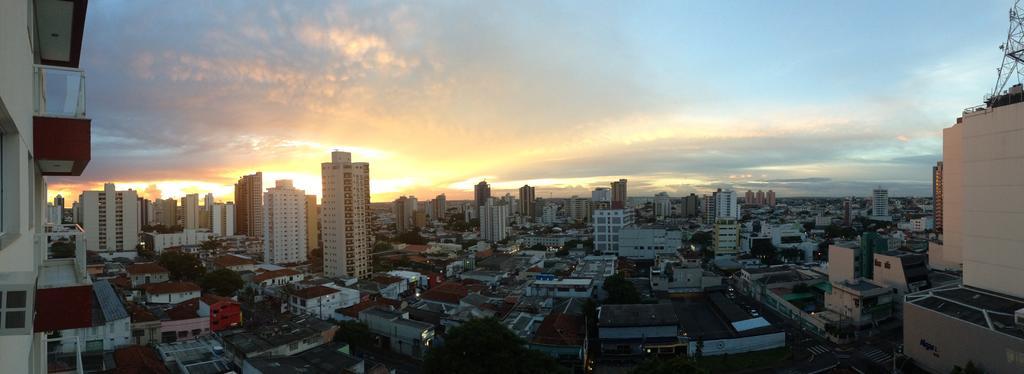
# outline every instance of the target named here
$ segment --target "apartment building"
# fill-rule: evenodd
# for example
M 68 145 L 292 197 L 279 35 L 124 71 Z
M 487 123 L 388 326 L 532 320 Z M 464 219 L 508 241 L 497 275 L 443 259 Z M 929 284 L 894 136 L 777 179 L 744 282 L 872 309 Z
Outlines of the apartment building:
M 331 154 L 331 162 L 321 163 L 323 187 L 321 210 L 321 234 L 323 241 L 325 275 L 332 277 L 344 276 L 365 277 L 370 274 L 370 261 L 369 252 L 374 240 L 370 230 L 371 213 L 370 208 L 370 193 L 369 164 L 364 162 L 352 162 L 351 153 L 336 151 Z

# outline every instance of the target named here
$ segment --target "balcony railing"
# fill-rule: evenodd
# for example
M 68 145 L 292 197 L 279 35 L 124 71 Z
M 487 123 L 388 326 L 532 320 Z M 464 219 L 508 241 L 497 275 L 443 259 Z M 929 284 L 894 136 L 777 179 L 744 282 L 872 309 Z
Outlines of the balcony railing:
M 46 225 L 43 233 L 41 233 L 40 244 L 44 246 L 44 256 L 43 267 L 53 267 L 71 266 L 63 281 L 73 283 L 91 283 L 86 269 L 86 250 L 84 230 L 78 224 L 61 224 L 59 225 Z M 43 281 L 41 273 L 41 282 Z
M 34 72 L 35 83 L 34 88 L 34 112 L 36 116 L 71 118 L 86 118 L 86 107 L 85 74 L 83 70 L 79 69 L 59 67 L 44 65 L 35 65 Z

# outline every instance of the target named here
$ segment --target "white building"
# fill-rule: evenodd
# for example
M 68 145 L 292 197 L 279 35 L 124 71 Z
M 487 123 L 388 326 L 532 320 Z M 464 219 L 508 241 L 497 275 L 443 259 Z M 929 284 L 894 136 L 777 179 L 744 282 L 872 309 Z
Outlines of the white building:
M 369 164 L 364 162 L 356 163 L 351 162 L 351 153 L 336 151 L 332 153 L 332 160 L 321 165 L 323 188 L 321 211 L 321 233 L 323 241 L 325 275 L 331 277 L 345 276 L 364 277 L 370 274 L 370 261 L 369 252 L 374 240 L 369 227 L 371 218 L 370 199 Z
M 567 209 L 568 216 L 577 222 L 585 222 L 591 217 L 592 207 L 591 200 L 574 195 L 568 200 Z
M 619 231 L 624 227 L 634 223 L 634 211 L 631 209 L 604 209 L 600 210 L 595 210 L 593 215 L 594 237 L 594 241 L 595 249 L 604 254 L 617 254 L 619 249 Z
M 111 252 L 134 251 L 139 241 L 138 196 L 135 190 L 116 191 L 113 183 L 105 183 L 103 191 L 84 191 L 80 196 L 83 215 L 83 227 L 86 233 L 87 250 L 99 252 Z
M 557 222 L 558 213 L 559 209 L 559 205 L 552 203 L 548 203 L 543 206 L 541 214 L 541 223 L 547 225 L 551 225 Z
M 216 203 L 208 210 L 211 216 L 210 221 L 211 222 L 212 234 L 218 236 L 234 236 L 235 232 L 235 205 L 232 203 Z
M 660 217 L 669 217 L 672 213 L 672 208 L 671 199 L 666 192 L 661 192 L 656 194 L 654 198 L 654 206 L 655 216 Z
M 872 219 L 889 221 L 891 218 L 889 211 L 889 205 L 888 190 L 880 187 L 873 190 L 872 199 Z
M 493 198 L 488 198 L 485 204 L 479 207 L 480 216 L 480 235 L 482 240 L 493 243 L 503 240 L 508 236 L 509 214 L 509 205 L 495 205 Z
M 593 297 L 594 289 L 594 283 L 593 279 L 583 278 L 542 279 L 539 275 L 537 279 L 529 283 L 525 289 L 525 296 L 531 296 L 561 298 L 589 298 Z
M 682 231 L 677 228 L 673 228 L 646 226 L 628 226 L 622 228 L 619 233 L 619 239 L 618 256 L 636 260 L 652 260 L 657 256 L 675 256 L 682 246 Z
M 143 233 L 142 237 L 147 249 L 155 251 L 158 255 L 168 248 L 194 245 L 198 245 L 205 241 L 210 240 L 213 236 L 211 232 L 192 229 L 188 229 L 181 232 L 173 233 Z
M 84 346 L 83 351 L 96 351 L 111 352 L 117 348 L 131 344 L 132 329 L 130 316 L 124 306 L 121 297 L 106 280 L 97 280 L 92 287 L 92 291 L 95 297 L 94 301 L 98 303 L 92 307 L 92 326 L 73 329 L 60 330 L 60 337 L 67 339 L 78 339 Z M 60 344 L 49 348 L 56 352 L 71 353 L 76 351 L 76 344 Z
M 199 286 L 191 282 L 163 282 L 161 283 L 151 283 L 143 287 L 145 296 L 144 300 L 148 303 L 157 304 L 178 304 L 185 301 L 200 297 L 201 290 Z
M 291 180 L 277 180 L 275 187 L 268 188 L 264 196 L 263 215 L 264 262 L 279 264 L 291 264 L 305 262 L 307 258 L 306 196 L 304 191 L 294 188 Z
M 606 202 L 610 203 L 612 199 L 612 192 L 610 188 L 602 187 L 598 187 L 593 190 L 591 200 L 596 203 L 597 202 Z
M 291 313 L 301 315 L 301 314 L 310 315 L 323 320 L 332 319 L 336 309 L 349 307 L 358 303 L 360 299 L 358 291 L 353 289 L 338 287 L 330 287 L 318 285 L 293 291 L 288 297 L 288 308 Z
M 715 218 L 725 218 L 740 219 L 740 213 L 737 202 L 737 196 L 734 190 L 719 190 L 714 194 L 715 214 Z

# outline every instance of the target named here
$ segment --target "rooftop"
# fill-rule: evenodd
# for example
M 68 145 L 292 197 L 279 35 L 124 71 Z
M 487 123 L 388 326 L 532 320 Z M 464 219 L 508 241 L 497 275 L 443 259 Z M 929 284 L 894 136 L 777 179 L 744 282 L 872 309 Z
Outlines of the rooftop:
M 604 327 L 650 326 L 669 325 L 677 325 L 679 320 L 671 304 L 625 304 L 623 305 L 605 305 L 599 308 L 598 315 L 598 325 Z
M 280 269 L 276 270 L 272 270 L 263 272 L 258 274 L 253 277 L 253 282 L 260 283 L 264 281 L 280 277 L 285 277 L 297 275 L 301 274 L 300 272 L 290 269 Z
M 309 299 L 316 298 L 332 294 L 341 292 L 340 290 L 329 287 L 323 286 L 317 286 L 309 287 L 293 291 L 291 294 L 302 299 Z
M 250 258 L 231 254 L 219 256 L 213 260 L 214 264 L 218 266 L 224 268 L 235 266 L 254 265 L 258 263 Z
M 154 262 L 148 262 L 146 263 L 137 263 L 126 266 L 127 273 L 131 275 L 145 274 L 164 273 L 169 273 L 166 269 Z
M 248 360 L 249 364 L 262 373 L 266 374 L 307 373 L 311 374 L 318 373 L 343 373 L 357 366 L 361 368 L 363 360 L 343 352 L 347 345 L 339 343 L 334 343 L 317 347 L 291 357 L 256 358 Z
M 146 293 L 151 294 L 157 294 L 180 293 L 194 291 L 198 292 L 202 289 L 194 283 L 190 282 L 166 282 L 162 283 L 150 283 L 143 286 Z
M 337 328 L 334 324 L 314 318 L 295 318 L 270 325 L 254 327 L 250 325 L 251 331 L 234 331 L 223 333 L 222 338 L 225 344 L 231 347 L 235 351 L 245 355 L 262 352 L 294 342 L 311 337 L 321 338 L 322 333 Z
M 1014 297 L 986 290 L 963 285 L 952 285 L 927 290 L 907 295 L 907 303 L 911 304 L 994 331 L 1003 333 L 1019 339 L 1024 339 L 1024 331 L 1016 327 L 1013 319 L 1015 311 L 1024 308 L 1024 299 Z

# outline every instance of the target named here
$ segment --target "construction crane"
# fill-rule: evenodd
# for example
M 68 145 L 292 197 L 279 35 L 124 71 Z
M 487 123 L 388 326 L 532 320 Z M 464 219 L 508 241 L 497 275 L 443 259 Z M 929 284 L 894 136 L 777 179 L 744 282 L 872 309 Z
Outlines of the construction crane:
M 987 102 L 1002 94 L 1007 87 L 1012 77 L 1016 78 L 1015 85 L 1024 82 L 1024 39 L 1024 5 L 1020 0 L 1016 0 L 1009 12 L 1009 19 L 1010 23 L 1007 35 L 1006 42 L 999 47 L 1003 52 L 1003 58 L 1001 66 L 998 69 L 998 75 L 995 87 L 989 96 L 986 101 Z

